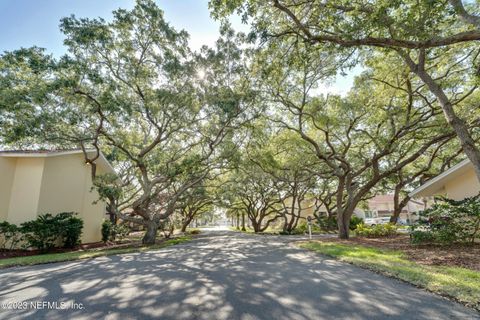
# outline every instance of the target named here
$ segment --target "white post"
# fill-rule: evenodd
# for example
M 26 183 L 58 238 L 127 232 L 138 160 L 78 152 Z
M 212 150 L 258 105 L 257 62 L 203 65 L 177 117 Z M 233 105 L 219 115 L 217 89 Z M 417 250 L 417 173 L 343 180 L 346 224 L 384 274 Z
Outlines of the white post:
M 312 238 L 311 227 L 311 223 L 308 223 L 309 237 L 310 241 Z

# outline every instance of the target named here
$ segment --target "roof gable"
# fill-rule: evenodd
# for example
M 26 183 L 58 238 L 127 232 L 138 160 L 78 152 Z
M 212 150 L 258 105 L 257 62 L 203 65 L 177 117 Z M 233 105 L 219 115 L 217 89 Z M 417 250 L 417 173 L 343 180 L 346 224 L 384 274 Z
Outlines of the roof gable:
M 446 183 L 455 179 L 470 170 L 473 170 L 473 166 L 469 159 L 465 159 L 459 163 L 435 177 L 429 180 L 409 194 L 412 197 L 421 197 L 432 196 L 442 191 Z
M 41 158 L 56 157 L 70 155 L 79 154 L 83 154 L 83 151 L 80 149 L 67 149 L 63 150 L 10 150 L 0 151 L 0 157 L 25 158 Z M 96 161 L 102 168 L 105 172 L 110 173 L 116 174 L 115 170 L 109 162 L 105 157 L 101 151 L 99 157 Z M 97 151 L 93 149 L 86 149 L 87 154 L 93 154 Z

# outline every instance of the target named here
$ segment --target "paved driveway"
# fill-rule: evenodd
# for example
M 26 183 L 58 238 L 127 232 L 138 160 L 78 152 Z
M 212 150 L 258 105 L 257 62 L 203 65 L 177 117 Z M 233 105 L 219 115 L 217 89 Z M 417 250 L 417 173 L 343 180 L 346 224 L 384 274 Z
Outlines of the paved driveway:
M 0 319 L 146 319 L 150 318 L 167 319 L 398 319 L 480 319 L 479 314 L 460 305 L 398 281 L 394 280 L 296 248 L 289 243 L 288 237 L 256 236 L 224 231 L 208 232 L 192 242 L 153 252 L 112 256 L 85 261 L 6 269 L 0 271 L 0 304 L 29 302 L 21 305 L 22 310 L 0 309 Z

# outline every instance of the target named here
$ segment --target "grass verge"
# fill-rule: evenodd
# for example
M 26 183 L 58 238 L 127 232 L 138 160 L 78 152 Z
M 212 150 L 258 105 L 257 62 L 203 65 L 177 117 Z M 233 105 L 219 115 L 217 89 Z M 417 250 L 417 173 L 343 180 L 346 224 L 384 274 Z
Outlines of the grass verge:
M 186 242 L 192 239 L 188 236 L 184 236 L 167 240 L 155 245 L 113 249 L 102 249 L 98 250 L 92 249 L 90 250 L 60 253 L 45 254 L 30 256 L 0 259 L 0 268 L 4 268 L 16 266 L 20 266 L 41 264 L 57 262 L 87 259 L 103 256 L 149 251 L 161 249 L 170 246 Z
M 385 250 L 355 245 L 349 245 L 326 242 L 311 241 L 301 243 L 300 247 L 304 248 L 362 267 L 393 277 L 397 278 L 433 292 L 453 299 L 475 309 L 480 310 L 480 272 L 469 269 L 457 267 L 439 266 L 431 266 L 421 265 L 415 262 L 408 260 L 402 252 L 394 250 Z

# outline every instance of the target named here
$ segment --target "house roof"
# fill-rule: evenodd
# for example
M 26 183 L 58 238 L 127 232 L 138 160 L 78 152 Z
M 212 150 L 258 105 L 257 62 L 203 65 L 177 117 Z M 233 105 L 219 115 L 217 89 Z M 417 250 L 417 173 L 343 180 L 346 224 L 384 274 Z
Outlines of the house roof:
M 409 195 L 412 197 L 426 197 L 435 195 L 443 192 L 444 187 L 446 183 L 453 180 L 462 175 L 473 168 L 473 166 L 469 159 L 465 159 L 459 163 L 435 177 L 429 180 L 425 183 L 413 191 Z
M 80 149 L 63 149 L 59 150 L 0 150 L 0 157 L 26 158 L 41 158 L 54 157 L 75 154 L 80 154 L 84 152 Z M 115 170 L 109 162 L 105 157 L 103 153 L 100 150 L 100 155 L 98 159 L 98 164 L 106 171 L 111 173 L 116 174 Z M 86 149 L 87 154 L 92 154 L 97 151 L 94 149 Z

